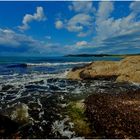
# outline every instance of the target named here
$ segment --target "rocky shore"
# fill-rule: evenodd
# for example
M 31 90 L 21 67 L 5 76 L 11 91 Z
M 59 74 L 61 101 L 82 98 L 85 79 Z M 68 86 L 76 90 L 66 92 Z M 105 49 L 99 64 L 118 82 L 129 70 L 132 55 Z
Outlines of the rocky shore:
M 126 138 L 140 138 L 140 79 L 139 75 L 140 69 L 140 56 L 131 56 L 125 58 L 120 61 L 97 61 L 82 67 L 75 68 L 70 72 L 68 74 L 68 79 L 49 79 L 44 83 L 42 80 L 39 82 L 30 83 L 26 85 L 20 97 L 19 98 L 14 98 L 13 102 L 11 97 L 16 97 L 21 88 L 10 85 L 3 85 L 0 91 L 0 94 L 2 98 L 0 117 L 0 138 L 11 138 L 16 139 L 25 138 L 44 138 L 48 139 L 69 138 L 88 138 L 92 139 L 105 138 L 119 138 L 117 139 Z M 48 86 L 52 90 L 44 91 L 44 86 Z M 41 87 L 43 83 L 43 87 Z
M 92 130 L 94 130 L 94 136 L 96 136 L 99 138 L 111 138 L 124 139 L 133 138 L 137 139 L 140 138 L 140 88 L 139 90 L 135 90 L 137 91 L 123 93 L 118 95 L 114 94 L 96 94 L 91 95 L 85 100 L 86 110 L 86 114 L 91 124 Z
M 91 129 L 93 133 L 92 134 L 94 138 L 115 138 L 120 139 L 125 138 L 129 139 L 130 138 L 140 138 L 140 89 L 138 85 L 138 88 L 134 91 L 130 86 L 129 90 L 120 92 L 121 93 L 117 93 L 116 90 L 112 91 L 110 86 L 110 90 L 107 91 L 109 92 L 94 92 L 90 95 L 84 100 L 85 106 L 85 113 L 90 123 L 90 129 Z M 67 76 L 69 80 L 70 79 L 83 81 L 87 80 L 87 82 L 90 80 L 111 80 L 115 81 L 118 85 L 119 89 L 121 85 L 125 83 L 129 86 L 129 83 L 135 83 L 140 84 L 140 56 L 131 56 L 125 58 L 120 61 L 116 62 L 110 61 L 97 61 L 89 64 L 83 67 L 75 68 L 70 71 Z
M 93 80 L 101 79 L 108 80 L 113 79 L 117 81 L 118 82 L 129 82 L 140 83 L 140 56 L 130 56 L 125 58 L 120 61 L 99 61 L 93 62 L 83 67 L 77 68 L 72 69 L 68 74 L 67 77 L 69 79 L 77 80 L 81 80 L 90 79 L 90 80 L 95 79 Z

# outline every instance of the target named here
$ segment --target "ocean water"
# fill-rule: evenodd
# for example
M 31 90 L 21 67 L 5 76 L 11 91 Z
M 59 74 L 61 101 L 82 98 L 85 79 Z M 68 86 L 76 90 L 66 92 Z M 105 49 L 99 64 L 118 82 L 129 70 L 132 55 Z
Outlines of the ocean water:
M 19 106 L 22 107 L 24 117 L 29 117 L 29 121 L 28 128 L 26 125 L 21 127 L 18 131 L 21 138 L 74 138 L 79 137 L 72 129 L 72 123 L 69 117 L 66 112 L 66 107 L 72 98 L 80 99 L 94 92 L 114 92 L 115 89 L 118 93 L 124 90 L 129 90 L 129 88 L 135 88 L 135 85 L 123 85 L 119 86 L 111 81 L 101 81 L 97 80 L 87 81 L 80 82 L 80 81 L 67 80 L 66 77 L 67 73 L 74 67 L 81 66 L 89 63 L 93 61 L 110 60 L 117 61 L 122 58 L 114 57 L 0 57 L 0 113 L 9 116 L 14 120 L 18 120 L 18 114 L 14 112 Z M 80 136 L 81 137 L 85 136 Z
M 84 65 L 82 64 L 88 63 L 93 61 L 102 60 L 112 60 L 116 61 L 121 59 L 122 58 L 114 57 L 67 57 L 62 56 L 58 57 L 0 57 L 0 74 L 4 74 L 4 72 L 8 74 L 12 74 L 10 72 L 20 73 L 22 74 L 32 72 L 43 72 L 54 73 L 58 73 L 62 70 L 66 70 L 75 66 Z M 26 67 L 27 66 L 29 67 Z
M 58 80 L 63 79 L 65 79 L 68 71 L 72 69 L 74 67 L 81 66 L 89 63 L 93 61 L 102 60 L 112 60 L 116 61 L 121 59 L 120 58 L 110 57 L 0 57 L 0 88 L 1 88 L 6 85 L 11 85 L 15 86 L 15 87 L 20 85 L 24 86 L 27 85 L 32 82 L 32 83 L 36 83 L 41 81 L 46 82 L 44 81 L 51 79 L 51 78 L 54 79 L 58 78 Z M 45 82 L 44 84 L 45 87 Z

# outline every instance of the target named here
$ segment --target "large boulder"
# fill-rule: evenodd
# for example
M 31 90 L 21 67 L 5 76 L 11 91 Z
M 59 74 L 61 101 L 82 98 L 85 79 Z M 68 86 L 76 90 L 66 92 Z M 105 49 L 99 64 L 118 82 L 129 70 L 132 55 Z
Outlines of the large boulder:
M 110 79 L 114 79 L 119 82 L 125 82 L 123 81 L 131 82 L 140 83 L 140 56 L 130 56 L 123 59 L 120 61 L 96 61 L 90 64 L 91 65 L 86 65 L 85 67 L 79 68 L 74 69 L 68 73 L 67 78 L 70 79 L 78 80 L 83 79 L 103 79 L 107 80 Z

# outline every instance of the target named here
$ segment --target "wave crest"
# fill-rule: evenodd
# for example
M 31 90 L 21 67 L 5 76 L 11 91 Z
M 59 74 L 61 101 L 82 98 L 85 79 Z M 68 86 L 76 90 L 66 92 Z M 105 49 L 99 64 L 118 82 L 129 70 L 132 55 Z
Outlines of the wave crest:
M 91 63 L 89 62 L 64 62 L 62 63 L 27 63 L 27 66 L 58 66 L 67 65 L 71 65 L 84 64 Z

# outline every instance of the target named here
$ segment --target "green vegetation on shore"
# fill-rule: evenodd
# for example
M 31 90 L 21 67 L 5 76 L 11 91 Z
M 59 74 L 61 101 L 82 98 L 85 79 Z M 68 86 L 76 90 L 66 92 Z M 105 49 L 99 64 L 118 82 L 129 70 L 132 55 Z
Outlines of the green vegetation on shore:
M 67 107 L 68 114 L 70 118 L 74 125 L 74 130 L 80 137 L 83 136 L 87 138 L 91 136 L 92 132 L 89 126 L 88 120 L 87 119 L 85 115 L 85 106 L 83 100 L 79 100 L 81 101 L 76 101 L 70 102 L 68 106 Z

